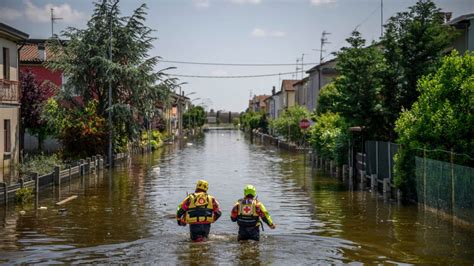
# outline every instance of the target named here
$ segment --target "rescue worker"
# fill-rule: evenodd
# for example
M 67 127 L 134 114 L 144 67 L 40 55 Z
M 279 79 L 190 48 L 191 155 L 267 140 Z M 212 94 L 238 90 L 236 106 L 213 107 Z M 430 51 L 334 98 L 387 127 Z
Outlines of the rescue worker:
M 178 207 L 176 216 L 178 225 L 182 226 L 186 226 L 186 224 L 190 224 L 190 235 L 192 241 L 199 242 L 207 239 L 210 231 L 211 224 L 218 220 L 221 215 L 221 212 L 218 201 L 214 197 L 207 194 L 208 188 L 208 182 L 204 180 L 199 180 L 196 185 L 195 193 L 188 195 Z
M 253 185 L 246 185 L 244 189 L 244 198 L 237 201 L 232 210 L 231 215 L 231 220 L 237 223 L 239 227 L 238 236 L 238 240 L 252 240 L 259 241 L 260 233 L 260 228 L 261 220 L 267 224 L 271 229 L 275 229 L 275 225 L 272 220 L 271 217 L 263 204 L 256 199 L 257 196 L 256 189 Z

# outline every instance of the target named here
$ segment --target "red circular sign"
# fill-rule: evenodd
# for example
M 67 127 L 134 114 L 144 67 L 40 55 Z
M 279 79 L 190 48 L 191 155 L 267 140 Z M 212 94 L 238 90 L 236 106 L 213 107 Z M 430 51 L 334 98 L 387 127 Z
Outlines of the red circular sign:
M 307 129 L 310 125 L 310 121 L 308 119 L 304 118 L 300 121 L 299 125 L 301 129 Z

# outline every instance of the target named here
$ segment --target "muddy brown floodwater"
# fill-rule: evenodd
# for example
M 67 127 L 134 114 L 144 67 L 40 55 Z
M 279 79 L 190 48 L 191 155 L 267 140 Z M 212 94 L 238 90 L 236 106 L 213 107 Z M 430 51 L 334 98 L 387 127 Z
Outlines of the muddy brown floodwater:
M 187 144 L 166 147 L 150 155 L 136 156 L 115 168 L 111 173 L 105 172 L 63 182 L 61 189 L 48 189 L 41 193 L 40 206 L 46 206 L 48 210 L 35 210 L 32 205 L 0 207 L 0 263 L 119 263 L 146 262 L 162 264 L 286 264 L 343 263 L 352 262 L 373 263 L 474 264 L 474 229 L 457 226 L 415 206 L 405 206 L 390 202 L 371 192 L 350 190 L 338 180 L 304 167 L 302 155 L 278 150 L 273 147 L 250 143 L 240 131 L 213 131 Z M 189 243 L 188 228 L 178 227 L 173 217 L 178 204 L 188 192 L 193 192 L 196 179 L 208 179 L 210 186 L 209 192 L 219 200 L 223 211 L 223 217 L 212 226 L 210 241 L 203 243 Z M 266 205 L 278 229 L 264 231 L 260 242 L 237 242 L 237 226 L 229 220 L 230 211 L 235 201 L 242 196 L 242 189 L 248 183 L 255 184 L 259 198 Z M 61 212 L 53 203 L 70 195 L 78 195 L 77 199 L 66 204 Z M 22 216 L 19 210 L 26 210 Z

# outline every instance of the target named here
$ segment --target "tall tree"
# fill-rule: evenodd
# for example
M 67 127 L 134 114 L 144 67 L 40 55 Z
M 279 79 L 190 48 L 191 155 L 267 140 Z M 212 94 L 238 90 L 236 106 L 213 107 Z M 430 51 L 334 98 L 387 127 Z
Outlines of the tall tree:
M 427 74 L 431 73 L 437 68 L 445 50 L 451 43 L 454 33 L 449 26 L 445 25 L 443 15 L 431 0 L 419 0 L 414 6 L 410 7 L 408 11 L 398 13 L 394 16 L 390 18 L 385 26 L 385 33 L 381 43 L 384 50 L 384 54 L 388 67 L 385 73 L 383 90 L 384 108 L 386 118 L 385 127 L 386 133 L 391 140 L 395 140 L 394 123 L 402 109 L 409 109 L 419 96 L 419 92 L 416 88 L 419 78 Z
M 373 45 L 365 48 L 366 41 L 363 39 L 358 31 L 354 31 L 351 36 L 347 40 L 350 46 L 342 48 L 337 54 L 338 60 L 336 68 L 341 75 L 333 82 L 336 92 L 332 93 L 335 100 L 333 104 L 334 111 L 338 112 L 347 122 L 351 126 L 362 126 L 366 128 L 365 133 L 366 137 L 375 137 L 379 131 L 379 124 L 382 118 L 381 108 L 380 93 L 382 85 L 382 73 L 386 68 L 381 51 Z
M 54 94 L 57 89 L 55 85 L 47 81 L 40 84 L 38 82 L 35 75 L 31 71 L 31 69 L 26 69 L 20 73 L 21 85 L 21 96 L 20 100 L 21 104 L 21 109 L 22 131 L 21 138 L 24 138 L 25 129 L 34 135 L 38 138 L 38 149 L 41 150 L 43 145 L 44 140 L 50 132 L 49 128 L 44 120 L 41 116 L 43 106 L 47 100 L 49 98 Z
M 159 60 L 158 56 L 149 56 L 149 51 L 153 47 L 152 43 L 156 38 L 152 36 L 153 30 L 145 25 L 146 7 L 145 3 L 135 10 L 131 16 L 121 16 L 117 0 L 101 0 L 95 4 L 95 8 L 86 29 L 69 28 L 61 34 L 68 40 L 66 47 L 59 42 L 54 40 L 50 42 L 53 52 L 56 56 L 48 63 L 48 67 L 54 70 L 60 70 L 68 77 L 66 87 L 82 97 L 84 102 L 97 101 L 97 115 L 106 118 L 109 111 L 113 113 L 114 121 L 114 133 L 117 139 L 132 138 L 138 136 L 139 126 L 143 125 L 137 117 L 151 118 L 155 112 L 157 101 L 166 101 L 173 80 L 167 79 L 163 71 L 155 71 L 154 69 Z M 109 82 L 112 82 L 112 90 L 113 106 L 108 106 L 108 94 Z M 109 59 L 110 41 L 112 48 L 112 60 Z

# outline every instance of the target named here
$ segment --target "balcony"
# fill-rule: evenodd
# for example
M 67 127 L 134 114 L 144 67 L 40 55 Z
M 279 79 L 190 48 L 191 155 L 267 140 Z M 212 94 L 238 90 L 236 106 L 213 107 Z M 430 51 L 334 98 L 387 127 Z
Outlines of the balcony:
M 0 79 L 0 103 L 4 103 L 17 104 L 19 103 L 20 95 L 20 86 L 18 81 L 15 81 Z

